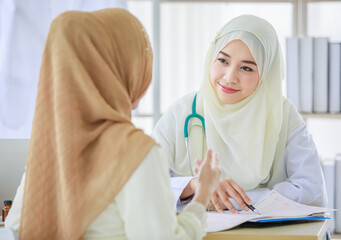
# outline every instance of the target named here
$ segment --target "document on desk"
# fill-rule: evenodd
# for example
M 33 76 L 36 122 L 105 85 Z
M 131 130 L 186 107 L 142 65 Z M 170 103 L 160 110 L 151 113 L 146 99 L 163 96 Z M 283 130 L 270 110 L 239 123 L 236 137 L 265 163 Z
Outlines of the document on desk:
M 303 218 L 316 213 L 327 212 L 334 211 L 334 209 L 318 207 L 310 206 L 301 204 L 291 200 L 285 197 L 277 192 L 273 190 L 261 201 L 254 205 L 255 207 L 261 215 L 259 215 L 251 211 L 246 212 L 241 210 L 240 214 L 233 214 L 226 210 L 224 214 L 215 212 L 208 212 L 207 226 L 205 230 L 207 232 L 215 232 L 230 229 L 250 220 L 261 219 L 271 219 L 287 217 L 301 217 Z

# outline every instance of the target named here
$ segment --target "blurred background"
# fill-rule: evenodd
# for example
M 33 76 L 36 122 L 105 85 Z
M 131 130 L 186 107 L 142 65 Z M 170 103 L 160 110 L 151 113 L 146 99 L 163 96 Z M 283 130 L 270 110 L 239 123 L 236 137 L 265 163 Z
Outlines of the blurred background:
M 34 112 L 36 92 L 42 53 L 51 20 L 60 13 L 67 10 L 82 10 L 89 11 L 109 7 L 120 7 L 128 9 L 141 20 L 150 36 L 154 50 L 155 60 L 153 85 L 143 99 L 139 107 L 133 114 L 133 120 L 136 125 L 144 129 L 146 133 L 151 134 L 154 125 L 160 115 L 178 98 L 188 93 L 198 90 L 202 80 L 204 61 L 207 49 L 219 28 L 223 26 L 227 21 L 241 14 L 253 14 L 266 19 L 274 26 L 278 34 L 284 56 L 286 58 L 286 38 L 307 36 L 314 37 L 326 37 L 332 42 L 341 42 L 341 1 L 307 1 L 303 0 L 293 1 L 264 1 L 251 0 L 247 2 L 241 1 L 185 1 L 127 0 L 103 0 L 97 1 L 81 0 L 0 0 L 0 138 L 29 138 Z M 341 118 L 336 114 L 310 114 L 305 117 L 322 159 L 334 157 L 337 152 L 341 152 Z M 287 96 L 286 78 L 283 82 L 283 93 Z
M 268 20 L 274 27 L 277 32 L 285 59 L 287 59 L 286 42 L 288 38 L 317 37 L 327 37 L 329 42 L 341 43 L 341 1 L 306 0 L 240 1 L 222 1 L 140 0 L 0 0 L 0 139 L 29 139 L 32 125 L 42 52 L 50 24 L 54 17 L 66 10 L 73 10 L 90 11 L 110 7 L 119 7 L 127 9 L 137 17 L 144 25 L 151 39 L 155 57 L 153 83 L 137 109 L 133 113 L 133 122 L 147 133 L 151 134 L 155 123 L 164 111 L 181 96 L 199 89 L 202 79 L 206 52 L 217 31 L 229 20 L 241 14 L 253 14 Z M 335 159 L 336 154 L 341 152 L 341 116 L 339 112 L 317 114 L 313 112 L 303 114 L 316 144 L 321 160 Z M 288 96 L 287 79 L 283 80 L 283 95 Z

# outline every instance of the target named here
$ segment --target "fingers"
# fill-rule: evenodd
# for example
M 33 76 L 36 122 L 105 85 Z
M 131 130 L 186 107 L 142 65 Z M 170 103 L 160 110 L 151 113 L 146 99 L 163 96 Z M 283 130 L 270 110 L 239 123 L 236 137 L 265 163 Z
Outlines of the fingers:
M 215 169 L 216 167 L 216 169 L 219 168 L 220 170 L 220 162 L 219 157 L 217 151 L 214 155 L 213 165 Z
M 211 165 L 212 159 L 212 154 L 213 150 L 210 148 L 209 148 L 206 154 L 206 156 L 204 164 L 208 164 Z
M 220 168 L 220 163 L 219 159 L 218 154 L 217 152 L 213 154 L 213 150 L 211 148 L 209 149 L 208 150 L 206 154 L 205 162 L 204 163 L 207 164 L 211 164 L 212 160 L 212 154 L 213 156 L 213 168 Z M 203 160 L 197 159 L 195 160 L 199 167 L 203 164 Z
M 219 157 L 217 151 L 214 155 L 213 166 L 213 168 L 218 176 L 222 175 L 221 174 L 220 162 Z
M 203 161 L 199 159 L 195 159 L 195 160 L 199 167 L 194 169 L 194 171 L 197 175 L 199 173 L 199 169 L 201 167 L 203 166 L 203 163 L 206 165 L 210 166 L 212 159 L 212 153 L 213 153 L 212 149 L 209 149 L 206 154 L 206 156 L 205 161 Z
M 198 159 L 195 160 L 198 166 L 201 167 L 201 166 L 203 162 L 202 160 Z M 199 172 L 199 168 L 195 168 L 194 170 L 195 174 L 198 174 Z
M 252 205 L 252 201 L 251 200 L 247 195 L 243 188 L 242 188 L 236 183 L 231 179 L 231 184 L 232 186 L 238 193 L 242 198 L 244 202 L 250 205 Z
M 216 210 L 213 204 L 211 198 L 210 200 L 206 210 L 209 211 L 216 211 Z
M 233 213 L 240 213 L 234 206 L 229 198 L 232 198 L 243 210 L 248 211 L 249 209 L 246 204 L 252 205 L 252 202 L 243 189 L 235 182 L 231 178 L 227 179 L 221 179 L 219 184 L 219 177 L 221 173 L 220 164 L 218 153 L 213 154 L 213 150 L 211 148 L 207 150 L 205 161 L 203 161 L 196 159 L 197 164 L 200 166 L 200 169 L 196 168 L 194 173 L 204 176 L 202 178 L 202 182 L 208 182 L 204 179 L 211 179 L 211 187 L 213 195 L 211 197 L 211 201 L 213 205 L 217 211 L 222 213 L 224 209 L 228 209 Z M 206 174 L 199 174 L 200 171 L 204 172 Z M 201 178 L 199 175 L 199 181 Z
M 199 167 L 202 165 L 203 161 L 199 159 L 197 159 L 195 160 Z
M 223 204 L 225 206 L 224 208 L 228 209 L 230 211 L 235 214 L 239 214 L 239 212 L 234 206 L 229 199 L 227 195 L 224 190 L 220 188 L 217 192 L 218 197 L 219 195 L 220 200 Z
M 218 195 L 215 191 L 211 198 L 211 201 L 217 212 L 222 213 L 224 213 L 223 208 L 221 206 Z
M 235 201 L 243 210 L 247 211 L 250 209 L 246 206 L 244 198 L 240 195 L 240 191 L 241 192 L 247 197 L 247 199 L 251 201 L 247 196 L 244 190 L 237 184 L 231 179 L 223 179 L 220 184 L 220 189 L 223 189 L 220 194 L 221 195 L 225 194 L 227 196 L 225 197 L 233 198 Z M 229 205 L 226 205 L 226 207 L 229 207 Z M 235 188 L 236 186 L 237 188 L 237 189 Z
M 225 190 L 229 196 L 229 197 L 234 199 L 235 201 L 243 210 L 248 211 L 248 208 L 242 198 L 236 190 L 230 185 L 225 184 Z

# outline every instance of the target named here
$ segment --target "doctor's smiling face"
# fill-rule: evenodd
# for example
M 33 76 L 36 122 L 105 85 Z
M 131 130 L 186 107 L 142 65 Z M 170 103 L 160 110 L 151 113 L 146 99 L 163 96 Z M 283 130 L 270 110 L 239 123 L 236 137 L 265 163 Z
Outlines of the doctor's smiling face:
M 218 96 L 221 102 L 228 104 L 236 103 L 244 99 L 253 93 L 257 87 L 259 80 L 258 68 L 256 62 L 247 46 L 243 41 L 236 39 L 228 43 L 219 53 L 212 65 L 210 75 L 210 81 Z

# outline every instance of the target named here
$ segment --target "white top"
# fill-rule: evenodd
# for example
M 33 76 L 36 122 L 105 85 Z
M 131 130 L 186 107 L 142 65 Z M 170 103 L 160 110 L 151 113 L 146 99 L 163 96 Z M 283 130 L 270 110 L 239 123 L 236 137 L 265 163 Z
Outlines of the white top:
M 178 215 L 173 211 L 174 201 L 170 187 L 168 172 L 168 168 L 165 156 L 158 146 L 154 146 L 146 157 L 127 182 L 111 204 L 98 216 L 88 228 L 84 238 L 87 239 L 136 239 L 140 240 L 163 239 L 201 239 L 205 234 L 203 230 L 206 224 L 206 213 L 203 205 L 196 202 L 192 202 L 186 206 L 185 211 Z M 5 227 L 9 227 L 17 231 L 19 227 L 25 176 L 24 174 L 8 216 L 6 217 Z
M 286 139 L 285 150 L 282 162 L 275 162 L 271 174 L 283 175 L 283 177 L 270 177 L 270 181 L 266 184 L 261 185 L 254 189 L 246 192 L 254 204 L 263 198 L 273 189 L 290 199 L 303 204 L 318 206 L 326 206 L 327 202 L 327 198 L 324 179 L 317 151 L 315 145 L 311 136 L 307 130 L 306 124 L 302 124 L 289 134 L 288 138 Z M 167 156 L 170 166 L 178 164 L 183 164 L 182 169 L 189 169 L 184 137 L 178 132 L 183 130 L 184 125 L 179 123 L 179 118 L 185 119 L 191 112 L 194 94 L 189 94 L 178 101 L 164 114 L 157 124 L 153 134 L 156 141 L 160 144 Z M 178 210 L 182 210 L 184 202 L 179 201 L 180 195 L 191 179 L 188 175 L 175 172 L 171 167 L 170 173 L 171 175 L 171 185 L 175 198 L 178 199 L 177 204 Z M 202 158 L 201 151 L 195 152 L 191 151 L 191 158 L 192 166 L 195 167 L 194 158 Z M 196 120 L 195 126 L 201 123 Z M 231 202 L 239 209 L 234 201 Z M 196 140 L 189 137 L 192 142 Z M 181 130 L 178 126 L 182 126 Z M 207 147 L 203 146 L 204 150 Z M 191 130 L 189 129 L 189 136 Z

